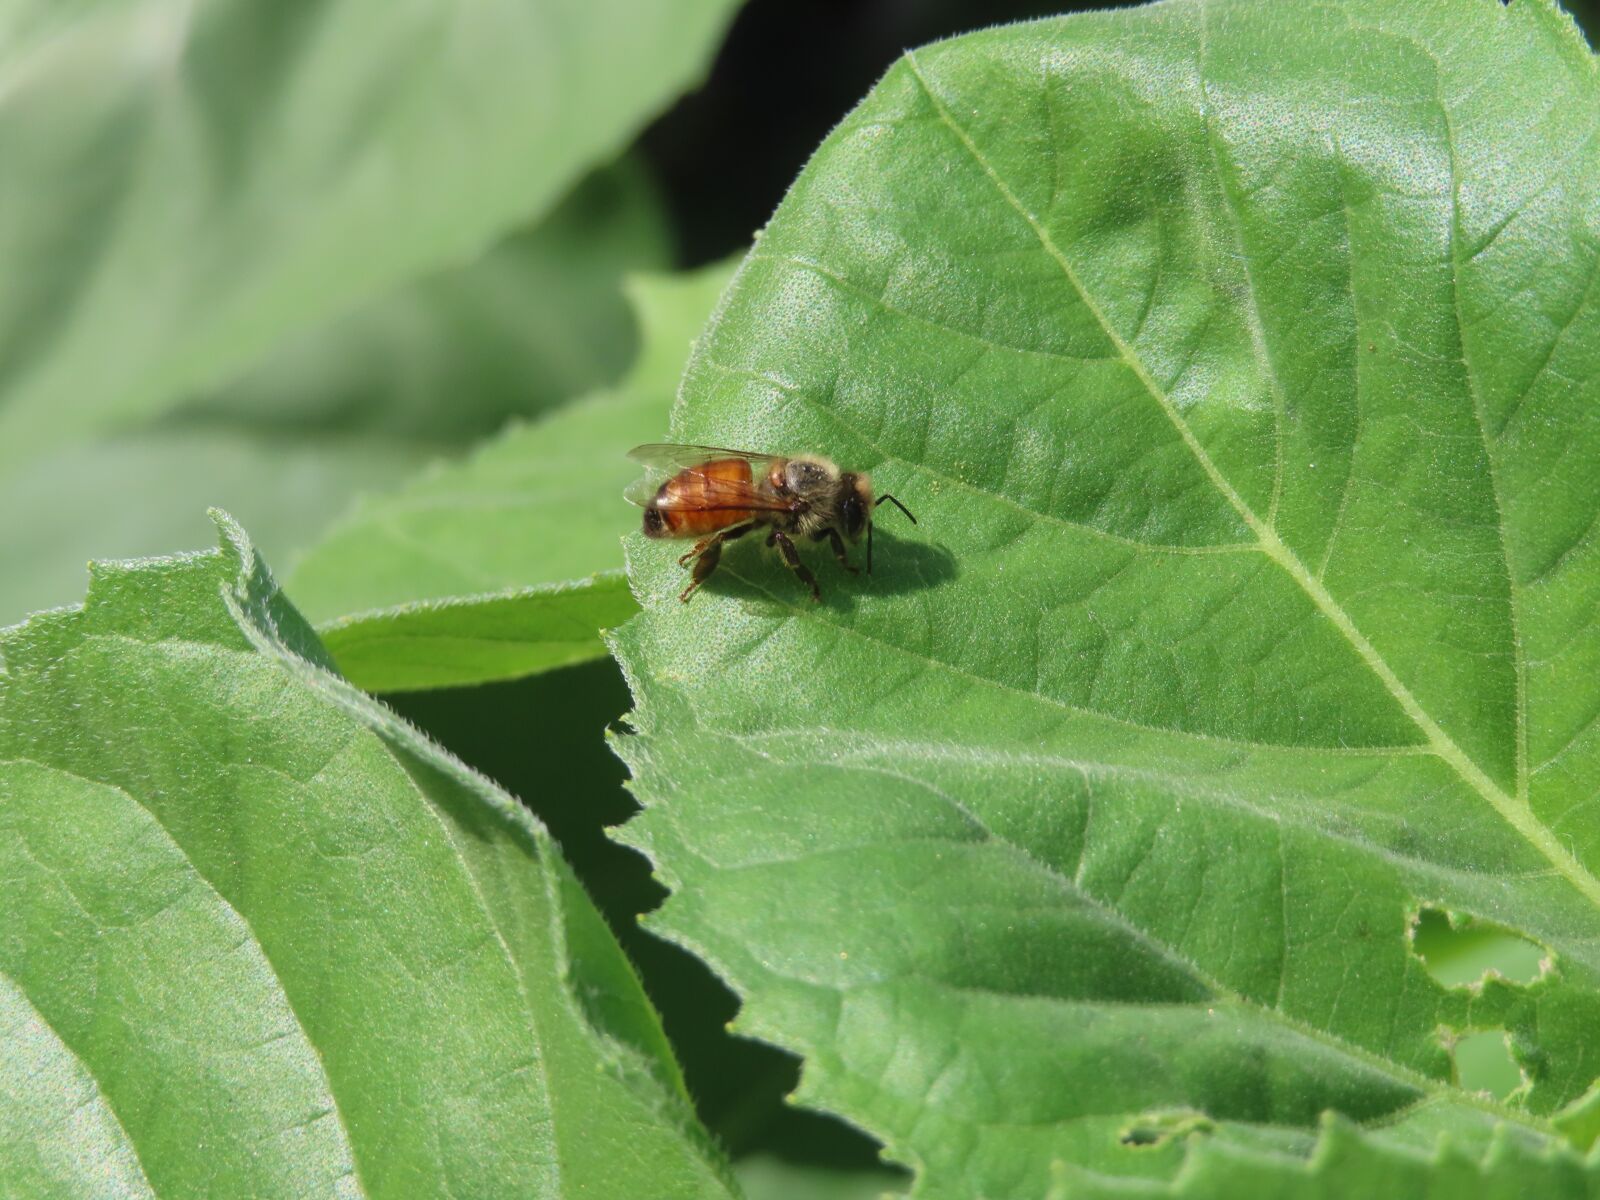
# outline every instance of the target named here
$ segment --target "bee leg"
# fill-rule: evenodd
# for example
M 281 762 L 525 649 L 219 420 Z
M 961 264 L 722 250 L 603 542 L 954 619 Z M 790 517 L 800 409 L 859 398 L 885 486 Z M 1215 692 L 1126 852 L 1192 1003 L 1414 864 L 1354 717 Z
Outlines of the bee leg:
M 769 541 L 777 546 L 781 558 L 785 565 L 794 572 L 801 582 L 810 589 L 813 601 L 820 602 L 821 598 L 818 583 L 814 575 L 802 561 L 792 540 L 785 534 L 775 530 L 770 536 Z
M 830 543 L 835 557 L 842 568 L 852 574 L 860 574 L 859 569 L 848 562 L 844 540 L 836 529 L 828 528 L 824 532 Z
M 698 540 L 689 551 L 679 558 L 678 565 L 686 567 L 693 560 L 706 553 L 713 543 L 730 541 L 747 533 L 755 528 L 754 522 L 742 525 L 732 526 L 707 536 Z
M 719 562 L 723 544 L 747 533 L 756 527 L 752 522 L 741 526 L 733 526 L 702 539 L 689 554 L 680 559 L 680 565 L 690 558 L 694 557 L 691 581 L 680 595 L 680 601 L 687 603 L 690 597 L 714 572 Z
M 711 543 L 716 539 L 716 534 L 698 540 L 689 551 L 679 557 L 678 562 L 679 567 L 687 567 L 691 561 L 703 554 Z
M 687 603 L 693 593 L 713 574 L 720 560 L 723 538 L 715 536 L 706 540 L 707 544 L 700 552 L 693 565 L 691 581 L 680 594 L 680 602 Z

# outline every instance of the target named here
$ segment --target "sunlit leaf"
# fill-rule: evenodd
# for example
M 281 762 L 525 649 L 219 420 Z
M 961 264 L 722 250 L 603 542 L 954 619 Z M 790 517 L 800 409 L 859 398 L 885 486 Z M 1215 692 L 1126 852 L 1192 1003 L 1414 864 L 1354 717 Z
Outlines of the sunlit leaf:
M 233 523 L 224 519 L 221 551 L 98 568 L 84 608 L 41 615 L 0 635 L 0 1195 L 702 1197 L 726 1194 L 722 1167 L 697 1126 L 662 1031 L 624 957 L 547 834 L 517 803 L 332 673 L 323 650 Z
M 1195 1195 L 1384 1194 L 1586 1195 L 1597 1185 L 1557 1130 L 1588 1146 L 1600 1056 L 1600 824 L 1593 817 L 1600 762 L 1600 397 L 1597 393 L 1600 157 L 1597 66 L 1569 20 L 1546 0 L 1178 1 L 983 32 L 908 54 L 823 145 L 757 243 L 689 365 L 675 439 L 829 454 L 897 494 L 920 518 L 914 529 L 880 510 L 875 578 L 845 576 L 811 546 L 821 606 L 750 538 L 687 609 L 671 548 L 635 538 L 629 560 L 644 611 L 616 640 L 639 706 L 622 748 L 647 811 L 625 830 L 674 888 L 658 927 L 708 958 L 745 997 L 740 1028 L 805 1055 L 800 1097 L 875 1132 L 931 1197 L 1099 1194 L 1122 1176 Z M 1433 978 L 1411 938 L 1427 909 L 1486 923 L 1541 949 L 1540 975 L 1453 985 Z M 1499 1101 L 1458 1082 L 1455 1043 L 1504 1030 L 1523 1086 Z M 1333 1159 L 1382 1190 L 1341 1190 Z

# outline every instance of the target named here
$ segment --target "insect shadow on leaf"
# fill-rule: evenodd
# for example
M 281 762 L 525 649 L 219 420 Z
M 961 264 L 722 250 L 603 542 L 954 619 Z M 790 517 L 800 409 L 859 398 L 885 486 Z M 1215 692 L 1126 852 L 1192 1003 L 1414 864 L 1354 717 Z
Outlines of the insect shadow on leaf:
M 818 569 L 824 584 L 821 607 L 847 612 L 877 596 L 892 596 L 927 590 L 956 579 L 960 572 L 957 558 L 942 544 L 898 536 L 878 528 L 877 559 L 872 576 L 842 576 L 824 558 Z M 807 593 L 783 571 L 775 552 L 763 546 L 760 539 L 751 538 L 727 547 L 722 569 L 704 583 L 705 592 L 763 602 L 811 607 Z

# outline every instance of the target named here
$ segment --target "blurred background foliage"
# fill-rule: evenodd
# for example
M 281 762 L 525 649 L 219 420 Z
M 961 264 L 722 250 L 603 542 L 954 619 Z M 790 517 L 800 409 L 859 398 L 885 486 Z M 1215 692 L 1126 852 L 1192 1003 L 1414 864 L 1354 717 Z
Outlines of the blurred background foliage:
M 0 186 L 0 250 L 9 264 L 0 288 L 0 625 L 81 598 L 87 559 L 133 557 L 211 544 L 207 505 L 229 508 L 285 578 L 330 527 L 376 512 L 421 472 L 424 483 L 509 426 L 539 438 L 539 418 L 628 379 L 641 424 L 585 468 L 609 481 L 629 443 L 663 436 L 673 369 L 634 368 L 641 337 L 623 287 L 631 276 L 700 267 L 742 252 L 821 139 L 904 49 L 985 25 L 1112 3 L 946 0 L 693 0 L 636 20 L 631 4 L 611 2 L 583 36 L 576 3 L 527 4 L 554 19 L 543 27 L 504 4 L 504 22 L 443 30 L 420 95 L 397 103 L 391 83 L 417 74 L 415 27 L 386 41 L 349 28 L 363 5 L 313 4 L 291 19 L 270 0 L 214 5 L 208 18 L 185 0 L 123 5 L 16 4 L 0 15 L 0 146 L 11 182 Z M 844 1197 L 897 1186 L 868 1137 L 828 1118 L 785 1106 L 800 1065 L 787 1054 L 727 1034 L 736 1000 L 696 958 L 642 931 L 636 919 L 662 896 L 643 860 L 604 835 L 634 810 L 603 733 L 628 710 L 628 689 L 607 658 L 514 681 L 388 696 L 395 709 L 529 803 L 553 830 L 636 963 L 673 1039 L 704 1120 L 738 1162 L 752 1197 Z M 1436 974 L 1534 970 L 1523 946 L 1422 913 L 1416 943 Z M 442 129 L 426 104 L 452 71 L 472 81 L 472 122 Z M 1518 1082 L 1503 1047 L 1486 1043 L 1461 1062 L 1484 1087 L 1503 1093 Z M 37 110 L 55 102 L 72 123 L 43 137 Z M 384 154 L 367 153 L 365 122 L 392 124 Z M 587 548 L 595 570 L 621 555 L 614 545 Z M 298 209 L 295 188 L 310 179 L 324 191 Z M 303 132 L 291 155 L 274 141 L 299 122 Z M 1592 36 L 1593 4 L 1567 5 Z M 337 608 L 336 590 L 313 593 L 314 608 Z M 144 74 L 97 69 L 135 57 Z M 385 256 L 372 250 L 387 235 L 402 243 Z M 616 521 L 634 520 L 618 497 Z

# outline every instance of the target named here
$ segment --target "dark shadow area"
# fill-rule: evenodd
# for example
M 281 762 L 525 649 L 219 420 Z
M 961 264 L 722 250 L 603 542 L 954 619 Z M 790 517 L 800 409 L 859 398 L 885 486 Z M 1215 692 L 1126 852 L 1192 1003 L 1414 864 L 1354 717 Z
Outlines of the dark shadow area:
M 1596 19 L 1600 12 L 1600 7 L 1595 0 L 1562 0 L 1562 7 L 1571 13 L 1588 39 L 1592 47 L 1595 41 Z
M 874 528 L 873 574 L 861 576 L 861 594 L 891 595 L 926 590 L 954 580 L 960 573 L 958 560 L 946 546 L 920 531 L 925 527 L 908 528 L 900 533 L 892 532 L 880 524 Z
M 839 566 L 825 543 L 799 543 L 800 558 L 815 574 L 822 595 L 820 607 L 847 612 L 873 597 L 927 590 L 957 578 L 959 571 L 958 561 L 945 545 L 918 538 L 915 531 L 902 537 L 877 528 L 875 534 L 873 574 L 865 573 L 865 543 L 851 549 L 851 562 L 861 568 L 860 574 L 850 574 Z M 764 546 L 762 539 L 752 537 L 726 546 L 719 568 L 702 587 L 702 591 L 750 601 L 809 607 L 813 605 L 805 584 L 781 562 L 775 549 Z
M 1057 3 L 1032 0 L 818 0 L 802 5 L 783 0 L 751 0 L 742 7 L 703 87 L 684 99 L 644 135 L 642 149 L 666 192 L 685 266 L 706 263 L 747 248 L 816 147 L 907 49 L 979 28 L 1070 11 L 1127 7 L 1116 0 Z
M 877 1165 L 877 1142 L 833 1118 L 788 1107 L 783 1098 L 798 1082 L 799 1059 L 770 1046 L 730 1036 L 725 1027 L 739 1009 L 736 998 L 698 958 L 639 929 L 636 915 L 658 906 L 666 891 L 652 879 L 646 859 L 608 839 L 604 827 L 624 822 L 639 808 L 624 787 L 625 769 L 606 744 L 604 734 L 632 704 L 616 664 L 605 660 L 507 684 L 385 696 L 384 701 L 470 765 L 522 799 L 549 828 L 636 967 L 663 1020 L 703 1120 L 732 1156 L 759 1153 L 845 1169 Z M 788 575 L 774 558 L 771 568 Z

